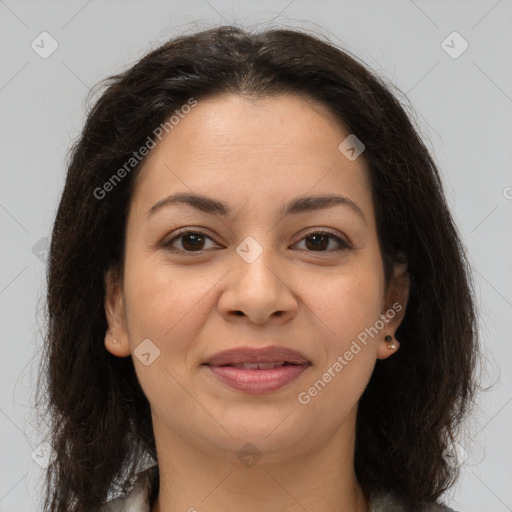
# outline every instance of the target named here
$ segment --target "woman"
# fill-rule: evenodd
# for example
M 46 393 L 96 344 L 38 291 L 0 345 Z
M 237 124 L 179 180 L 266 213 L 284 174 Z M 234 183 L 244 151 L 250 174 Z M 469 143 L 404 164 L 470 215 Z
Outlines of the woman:
M 437 501 L 456 480 L 458 466 L 449 457 L 456 434 L 474 394 L 477 347 L 473 293 L 465 254 L 448 208 L 436 166 L 400 104 L 379 79 L 348 54 L 317 38 L 297 31 L 273 30 L 254 35 L 235 27 L 222 27 L 171 40 L 120 75 L 114 76 L 88 116 L 81 138 L 74 148 L 54 226 L 48 268 L 47 396 L 56 460 L 48 469 L 45 509 L 52 512 L 108 510 L 151 511 L 320 511 L 451 510 Z

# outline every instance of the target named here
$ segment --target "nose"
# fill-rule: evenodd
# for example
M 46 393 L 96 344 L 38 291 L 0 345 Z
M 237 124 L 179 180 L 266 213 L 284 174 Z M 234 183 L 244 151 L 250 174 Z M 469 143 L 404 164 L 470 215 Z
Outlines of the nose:
M 236 253 L 234 255 L 234 267 L 227 275 L 228 282 L 219 300 L 218 307 L 220 312 L 228 321 L 241 320 L 244 316 L 253 323 L 262 324 L 272 321 L 280 323 L 289 322 L 298 312 L 298 303 L 296 297 L 292 290 L 293 284 L 289 282 L 289 278 L 282 264 L 278 264 L 276 255 L 269 249 L 264 249 L 260 255 L 252 262 L 247 261 Z

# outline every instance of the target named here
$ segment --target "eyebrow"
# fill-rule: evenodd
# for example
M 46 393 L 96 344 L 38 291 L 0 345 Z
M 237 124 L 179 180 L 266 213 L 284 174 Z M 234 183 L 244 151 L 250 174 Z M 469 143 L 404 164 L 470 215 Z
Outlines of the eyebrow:
M 349 198 L 335 194 L 326 194 L 328 195 L 308 196 L 298 197 L 290 201 L 283 206 L 280 212 L 282 216 L 295 215 L 328 208 L 337 205 L 342 205 L 348 207 L 355 213 L 366 223 L 366 219 L 364 213 L 358 205 Z M 150 217 L 155 213 L 165 207 L 175 204 L 186 204 L 198 210 L 209 214 L 218 215 L 225 217 L 229 217 L 232 212 L 232 208 L 226 203 L 203 195 L 190 193 L 176 193 L 160 200 L 151 207 L 147 212 L 146 217 Z

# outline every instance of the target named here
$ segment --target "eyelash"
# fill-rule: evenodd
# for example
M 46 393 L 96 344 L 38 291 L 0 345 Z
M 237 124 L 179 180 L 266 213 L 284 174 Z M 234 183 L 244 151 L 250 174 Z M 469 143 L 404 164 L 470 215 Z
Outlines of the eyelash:
M 206 249 L 195 251 L 189 251 L 172 247 L 173 242 L 186 235 L 191 234 L 195 234 L 203 236 L 212 240 L 212 238 L 202 231 L 197 229 L 183 228 L 185 229 L 179 231 L 168 241 L 163 243 L 163 247 L 173 253 L 184 253 L 188 255 L 203 255 Z M 325 235 L 336 241 L 342 248 L 328 251 L 315 251 L 304 249 L 299 249 L 302 251 L 317 255 L 318 254 L 329 254 L 352 248 L 350 245 L 332 232 L 324 229 L 309 232 L 298 241 L 300 242 L 313 235 Z

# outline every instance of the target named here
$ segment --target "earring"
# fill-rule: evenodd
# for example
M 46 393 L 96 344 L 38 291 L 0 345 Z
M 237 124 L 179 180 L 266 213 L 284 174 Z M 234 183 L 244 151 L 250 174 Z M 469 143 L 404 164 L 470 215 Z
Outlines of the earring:
M 117 344 L 118 343 L 115 337 L 111 334 L 110 335 L 112 338 L 114 344 Z
M 393 338 L 391 335 L 386 335 L 385 337 L 385 341 L 388 342 L 387 347 L 388 349 L 392 350 L 396 348 L 396 347 L 395 343 L 392 342 Z

